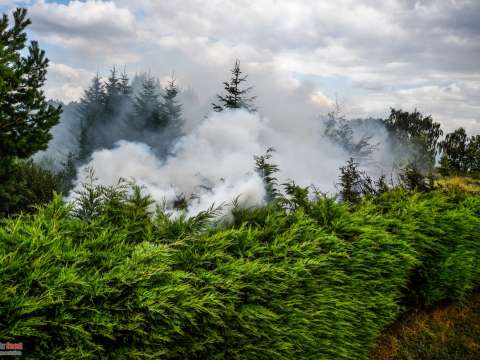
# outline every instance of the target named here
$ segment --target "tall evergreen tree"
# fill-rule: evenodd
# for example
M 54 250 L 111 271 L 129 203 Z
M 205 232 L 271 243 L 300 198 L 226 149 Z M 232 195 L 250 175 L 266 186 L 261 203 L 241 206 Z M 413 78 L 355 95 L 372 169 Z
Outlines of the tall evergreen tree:
M 141 92 L 134 98 L 134 111 L 136 116 L 144 126 L 150 129 L 158 129 L 167 125 L 166 119 L 162 116 L 162 104 L 160 100 L 160 96 L 158 92 L 158 88 L 154 77 L 147 75 L 143 80 Z
M 240 68 L 240 61 L 236 60 L 233 68 L 231 71 L 231 80 L 223 83 L 225 92 L 225 95 L 218 94 L 217 97 L 219 104 L 212 103 L 214 111 L 220 112 L 226 109 L 238 109 L 243 108 L 251 112 L 257 111 L 252 103 L 256 97 L 249 97 L 248 94 L 252 89 L 253 87 L 241 88 L 242 83 L 248 80 L 247 79 L 248 75 L 242 76 L 242 72 Z
M 118 113 L 121 109 L 122 101 L 123 87 L 122 82 L 118 75 L 117 71 L 114 66 L 110 71 L 110 75 L 105 84 L 105 109 L 106 115 L 102 118 L 106 121 L 111 121 Z
M 170 126 L 174 131 L 175 134 L 172 134 L 172 136 L 178 136 L 182 125 L 182 105 L 178 102 L 177 98 L 178 92 L 178 88 L 175 80 L 173 76 L 172 76 L 164 90 L 164 94 L 162 94 L 163 103 L 162 106 L 162 115 L 164 118 L 164 122 Z
M 260 156 L 254 156 L 255 164 L 256 164 L 255 168 L 257 172 L 262 179 L 265 187 L 266 195 L 266 201 L 270 203 L 275 200 L 279 196 L 278 185 L 278 180 L 275 175 L 279 172 L 279 166 L 270 162 L 272 155 L 275 150 L 274 148 L 268 148 L 265 154 Z
M 45 82 L 49 60 L 45 56 L 45 52 L 39 48 L 37 42 L 32 41 L 25 52 L 27 37 L 25 30 L 31 23 L 27 16 L 27 9 L 17 9 L 13 14 L 13 26 L 10 27 L 9 18 L 5 13 L 0 21 L 0 160 L 5 160 L 14 157 L 26 158 L 38 151 L 46 149 L 48 143 L 51 138 L 50 130 L 59 120 L 62 111 L 60 106 L 54 107 L 46 101 L 42 88 Z
M 78 160 L 85 161 L 96 147 L 94 136 L 95 129 L 98 125 L 104 115 L 104 110 L 106 99 L 106 95 L 105 88 L 99 75 L 97 74 L 92 80 L 90 87 L 86 89 L 79 105 L 80 127 Z
M 358 168 L 359 164 L 352 158 L 350 158 L 345 166 L 340 168 L 341 175 L 340 176 L 340 182 L 336 185 L 339 187 L 341 199 L 345 202 L 351 204 L 357 203 L 360 199 L 362 192 L 362 175 Z
M 30 163 L 17 159 L 22 158 L 28 158 L 36 152 L 47 148 L 48 143 L 51 138 L 50 129 L 59 121 L 62 110 L 60 106 L 53 106 L 47 102 L 42 89 L 46 79 L 47 68 L 49 63 L 44 51 L 39 48 L 37 42 L 32 41 L 27 49 L 27 40 L 26 29 L 31 23 L 27 16 L 27 10 L 18 8 L 13 14 L 13 25 L 5 13 L 0 20 L 0 215 L 13 213 L 25 209 L 38 201 L 49 200 L 55 187 L 54 176 Z
M 120 90 L 120 94 L 128 96 L 131 96 L 132 92 L 132 88 L 130 84 L 130 80 L 126 72 L 126 70 L 125 68 L 120 77 L 119 88 Z

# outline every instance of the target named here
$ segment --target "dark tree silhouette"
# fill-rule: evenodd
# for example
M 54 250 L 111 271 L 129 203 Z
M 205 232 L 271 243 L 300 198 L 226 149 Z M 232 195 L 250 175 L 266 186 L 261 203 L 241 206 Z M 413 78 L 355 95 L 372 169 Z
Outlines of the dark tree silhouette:
M 442 154 L 440 162 L 440 170 L 443 175 L 454 174 L 461 174 L 476 173 L 480 171 L 480 135 L 476 135 L 469 138 L 464 129 L 460 127 L 453 132 L 446 135 L 445 139 L 439 144 Z
M 42 88 L 46 79 L 47 68 L 49 63 L 44 51 L 39 48 L 38 43 L 33 40 L 27 48 L 27 40 L 26 29 L 31 23 L 27 16 L 27 10 L 19 8 L 13 14 L 13 23 L 12 27 L 6 14 L 0 19 L 0 214 L 9 214 L 30 208 L 32 203 L 48 201 L 51 197 L 56 185 L 56 177 L 32 164 L 18 159 L 27 159 L 36 152 L 47 148 L 48 143 L 51 138 L 50 129 L 58 123 L 62 110 L 60 106 L 53 106 L 46 101 Z
M 341 175 L 340 176 L 340 181 L 337 185 L 340 191 L 340 196 L 342 200 L 347 203 L 352 204 L 358 203 L 360 199 L 362 192 L 362 180 L 361 173 L 358 168 L 359 164 L 352 158 L 350 158 L 345 166 L 340 168 Z
M 26 158 L 38 151 L 46 149 L 48 143 L 51 138 L 49 131 L 59 120 L 62 111 L 60 106 L 54 107 L 46 101 L 42 88 L 45 82 L 49 61 L 45 56 L 45 52 L 39 48 L 37 42 L 32 41 L 26 50 L 27 36 L 25 30 L 31 23 L 27 16 L 27 10 L 18 8 L 13 14 L 13 26 L 9 27 L 9 19 L 5 13 L 0 21 L 0 159 L 15 157 Z
M 256 167 L 257 172 L 263 180 L 266 192 L 266 199 L 268 203 L 276 199 L 279 193 L 277 188 L 278 182 L 275 174 L 279 171 L 279 167 L 275 164 L 270 163 L 269 161 L 272 157 L 272 153 L 275 151 L 273 148 L 269 148 L 264 155 L 258 156 L 254 156 Z
M 160 100 L 160 96 L 154 76 L 146 75 L 142 83 L 142 91 L 135 97 L 134 106 L 135 115 L 144 126 L 148 129 L 158 129 L 167 125 L 166 119 L 162 115 L 162 104 Z
M 384 121 L 386 127 L 397 144 L 401 146 L 415 148 L 415 155 L 412 161 L 415 166 L 425 168 L 424 170 L 429 171 L 434 168 L 438 147 L 438 140 L 443 134 L 439 123 L 434 122 L 431 116 L 424 116 L 416 110 L 412 113 L 400 110 L 396 110 L 392 108 L 389 118 Z
M 164 122 L 172 127 L 172 129 L 176 129 L 179 133 L 182 123 L 181 125 L 182 105 L 177 101 L 178 89 L 175 78 L 172 76 L 164 90 L 164 94 L 162 94 L 163 103 L 162 106 L 162 115 L 164 118 Z
M 90 87 L 85 90 L 79 105 L 80 128 L 79 139 L 79 145 L 78 160 L 81 162 L 87 160 L 96 145 L 94 141 L 94 133 L 96 127 L 104 115 L 104 110 L 106 98 L 105 88 L 98 74 L 92 79 Z
M 219 104 L 212 103 L 213 109 L 219 113 L 225 109 L 238 109 L 243 108 L 251 112 L 257 111 L 256 110 L 252 103 L 256 97 L 249 97 L 248 94 L 252 89 L 253 87 L 241 88 L 242 83 L 247 80 L 248 75 L 242 76 L 242 72 L 240 69 L 240 61 L 236 60 L 233 68 L 231 71 L 232 76 L 230 80 L 223 83 L 224 85 L 225 95 L 218 94 L 217 97 Z

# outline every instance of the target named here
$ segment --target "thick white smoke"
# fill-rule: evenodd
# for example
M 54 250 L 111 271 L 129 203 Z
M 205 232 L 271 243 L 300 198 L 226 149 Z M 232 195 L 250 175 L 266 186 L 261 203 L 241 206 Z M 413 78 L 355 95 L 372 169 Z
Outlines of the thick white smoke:
M 227 205 L 237 198 L 242 206 L 257 206 L 264 203 L 265 192 L 262 180 L 254 170 L 255 164 L 253 156 L 264 154 L 267 148 L 272 147 L 276 150 L 272 161 L 280 166 L 279 183 L 292 179 L 299 185 L 306 186 L 313 184 L 323 191 L 334 192 L 339 172 L 339 167 L 344 165 L 349 156 L 341 147 L 332 143 L 323 136 L 323 123 L 318 119 L 292 119 L 291 127 L 287 131 L 284 126 L 277 127 L 274 121 L 264 118 L 257 113 L 251 113 L 241 110 L 213 113 L 202 121 L 176 144 L 173 153 L 164 160 L 158 159 L 146 144 L 119 141 L 114 149 L 106 149 L 94 152 L 90 163 L 86 164 L 79 172 L 80 176 L 77 180 L 77 189 L 85 179 L 87 169 L 92 167 L 99 182 L 106 185 L 115 183 L 120 178 L 133 179 L 149 193 L 155 201 L 171 206 L 180 194 L 188 199 L 193 193 L 196 197 L 190 202 L 189 213 L 194 214 L 213 205 Z M 374 161 L 376 167 L 383 166 Z

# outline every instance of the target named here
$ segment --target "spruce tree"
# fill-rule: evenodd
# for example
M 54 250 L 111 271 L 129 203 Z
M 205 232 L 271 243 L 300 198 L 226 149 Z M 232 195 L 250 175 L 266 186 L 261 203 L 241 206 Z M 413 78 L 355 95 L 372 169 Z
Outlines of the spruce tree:
M 240 68 L 240 63 L 237 59 L 231 72 L 231 80 L 223 83 L 225 92 L 225 95 L 218 94 L 217 97 L 219 104 L 212 103 L 214 111 L 219 112 L 223 111 L 225 109 L 238 109 L 243 108 L 251 112 L 255 112 L 256 110 L 252 103 L 256 97 L 251 97 L 247 96 L 253 87 L 241 88 L 242 83 L 248 80 L 247 79 L 248 75 L 242 76 L 242 72 Z
M 341 198 L 345 203 L 354 204 L 358 203 L 361 197 L 362 191 L 362 175 L 358 168 L 359 164 L 352 158 L 350 158 L 345 166 L 340 168 L 341 175 L 340 177 L 340 181 L 337 185 L 340 190 L 340 194 Z
M 114 66 L 110 71 L 110 75 L 105 84 L 105 109 L 106 115 L 102 118 L 106 121 L 110 121 L 114 119 L 119 112 L 121 108 L 122 100 L 122 92 L 123 87 L 121 79 L 118 77 L 116 68 Z
M 152 76 L 148 75 L 143 80 L 141 92 L 134 98 L 134 107 L 135 115 L 146 128 L 151 129 L 158 129 L 167 125 L 166 119 L 162 116 L 162 106 L 158 89 L 155 79 Z
M 173 136 L 179 136 L 182 123 L 182 105 L 178 102 L 177 98 L 178 92 L 178 88 L 175 80 L 173 75 L 164 90 L 164 94 L 162 94 L 163 103 L 162 106 L 162 114 L 164 121 L 164 123 L 169 125 L 174 131 Z
M 272 155 L 275 150 L 274 148 L 268 148 L 265 155 L 258 156 L 254 156 L 255 164 L 256 164 L 255 169 L 256 171 L 262 179 L 265 187 L 266 195 L 266 200 L 268 203 L 272 202 L 279 197 L 278 184 L 278 180 L 275 175 L 279 172 L 279 166 L 270 162 Z
M 79 141 L 79 147 L 78 160 L 82 162 L 86 160 L 97 146 L 95 142 L 95 129 L 102 120 L 105 110 L 106 95 L 105 88 L 98 74 L 92 79 L 90 87 L 86 89 L 79 105 L 80 128 Z
M 126 72 L 126 70 L 125 68 L 120 77 L 119 85 L 120 93 L 120 94 L 126 96 L 131 96 L 132 92 L 132 88 L 130 84 L 130 80 Z
M 13 14 L 13 24 L 10 28 L 9 18 L 5 13 L 0 21 L 0 159 L 5 161 L 14 157 L 27 158 L 36 152 L 45 149 L 51 137 L 49 130 L 58 122 L 62 111 L 60 106 L 54 107 L 46 101 L 42 88 L 45 82 L 49 61 L 45 56 L 45 52 L 39 48 L 38 44 L 34 41 L 26 48 L 27 36 L 25 30 L 31 23 L 27 16 L 27 9 L 17 9 Z

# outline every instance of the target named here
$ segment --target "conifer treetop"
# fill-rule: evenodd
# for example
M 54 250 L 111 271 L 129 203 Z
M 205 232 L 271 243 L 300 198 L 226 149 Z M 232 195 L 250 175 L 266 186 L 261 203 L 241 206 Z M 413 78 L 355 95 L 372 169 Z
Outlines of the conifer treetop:
M 256 97 L 254 96 L 251 97 L 247 96 L 254 87 L 241 88 L 242 83 L 247 81 L 248 75 L 242 76 L 242 72 L 240 68 L 240 61 L 236 59 L 234 66 L 231 70 L 231 76 L 230 81 L 223 82 L 225 93 L 225 95 L 217 94 L 217 99 L 220 104 L 212 103 L 214 111 L 219 112 L 223 111 L 225 109 L 236 109 L 243 108 L 251 112 L 255 112 L 257 108 L 252 104 Z
M 31 23 L 27 16 L 27 9 L 19 8 L 13 12 L 13 22 L 12 27 L 6 13 L 0 20 L 0 158 L 6 158 L 15 157 L 26 158 L 40 150 L 44 150 L 51 138 L 50 129 L 58 123 L 62 111 L 60 106 L 56 107 L 48 103 L 42 89 L 46 79 L 47 68 L 49 63 L 44 51 L 40 49 L 37 42 L 33 41 L 26 47 L 27 36 L 25 30 Z

